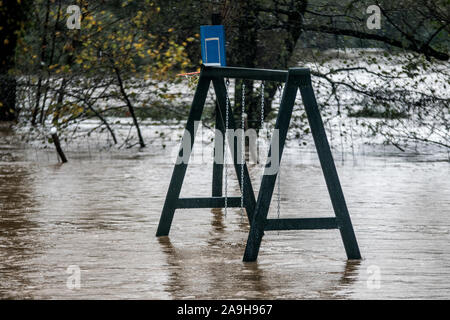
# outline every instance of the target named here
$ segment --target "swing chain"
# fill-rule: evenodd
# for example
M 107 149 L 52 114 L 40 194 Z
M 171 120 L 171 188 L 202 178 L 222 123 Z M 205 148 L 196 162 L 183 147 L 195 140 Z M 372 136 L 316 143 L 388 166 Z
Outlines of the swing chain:
M 257 162 L 259 163 L 260 160 L 259 155 L 261 154 L 261 150 L 264 139 L 263 135 L 264 123 L 264 110 L 265 104 L 264 106 L 265 101 L 264 100 L 264 96 L 265 86 L 264 81 L 261 81 L 261 85 L 260 90 L 261 91 L 260 95 L 261 101 L 260 110 L 261 114 L 260 121 L 260 128 L 258 136 L 259 136 L 258 143 L 258 149 Z
M 280 215 L 281 197 L 281 172 L 280 167 L 278 173 L 277 190 L 277 219 L 280 219 Z
M 230 82 L 228 78 L 226 80 L 226 111 L 225 130 L 224 145 L 223 160 L 225 171 L 225 186 L 224 213 L 225 217 L 227 216 L 228 198 L 228 177 L 227 158 L 227 143 L 228 145 L 227 136 L 229 124 L 229 111 L 230 103 L 228 91 Z
M 278 166 L 277 193 L 277 219 L 280 219 L 280 215 L 281 199 L 281 161 Z M 283 87 L 281 84 L 277 86 L 280 94 L 279 101 L 280 99 L 280 104 L 279 108 L 281 108 L 281 107 Z
M 242 85 L 242 99 L 241 108 L 242 106 L 241 115 L 241 125 L 242 129 L 241 148 L 241 207 L 240 211 L 241 215 L 241 219 L 243 217 L 244 197 L 244 175 L 245 153 L 245 118 L 244 120 L 245 112 L 245 83 L 243 80 Z
M 262 131 L 264 127 L 264 109 L 265 105 L 264 96 L 264 92 L 265 88 L 264 81 L 262 81 L 261 84 L 261 119 L 260 130 Z

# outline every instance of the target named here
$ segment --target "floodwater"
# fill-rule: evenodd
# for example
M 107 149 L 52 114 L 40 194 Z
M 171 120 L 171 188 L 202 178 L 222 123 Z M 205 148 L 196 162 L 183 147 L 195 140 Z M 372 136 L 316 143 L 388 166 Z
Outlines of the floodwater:
M 177 210 L 169 238 L 156 238 L 155 233 L 173 167 L 172 153 L 167 149 L 149 146 L 145 151 L 134 150 L 95 153 L 68 151 L 69 164 L 58 164 L 54 153 L 0 143 L 0 298 L 25 299 L 97 298 L 152 299 L 214 298 L 261 299 L 346 299 L 385 298 L 389 299 L 450 298 L 450 167 L 448 159 L 429 159 L 417 156 L 404 157 L 378 152 L 359 154 L 342 162 L 336 152 L 337 166 L 363 258 L 359 261 L 347 261 L 338 230 L 266 232 L 257 263 L 243 263 L 242 259 L 249 226 L 239 209 L 228 210 L 227 217 L 218 209 Z M 334 216 L 316 154 L 310 150 L 291 147 L 282 163 L 280 217 L 319 217 Z M 212 165 L 207 161 L 189 166 L 182 196 L 205 196 L 210 194 Z M 256 164 L 250 168 L 256 192 L 259 187 L 261 168 Z M 237 183 L 230 173 L 229 195 L 238 195 Z M 80 288 L 73 287 L 73 269 L 80 270 Z M 277 196 L 275 192 L 270 215 L 276 217 Z

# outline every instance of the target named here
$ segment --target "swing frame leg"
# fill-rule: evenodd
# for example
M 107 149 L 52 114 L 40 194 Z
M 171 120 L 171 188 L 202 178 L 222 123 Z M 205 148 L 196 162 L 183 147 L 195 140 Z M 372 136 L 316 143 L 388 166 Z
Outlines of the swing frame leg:
M 263 177 L 253 220 L 248 238 L 243 260 L 245 262 L 252 262 L 257 260 L 264 230 L 283 230 L 326 229 L 339 228 L 348 259 L 362 259 L 347 207 L 323 124 L 312 87 L 309 69 L 293 68 L 289 71 L 275 127 L 279 132 L 279 159 L 280 163 L 298 87 L 300 90 L 308 120 L 314 140 L 336 218 L 283 219 L 279 223 L 274 219 L 267 219 L 268 213 L 276 179 L 276 174 L 269 175 L 265 173 L 270 163 L 266 163 L 266 169 Z M 271 146 L 275 142 L 273 135 Z M 269 149 L 269 160 L 271 153 Z
M 169 234 L 175 211 L 177 208 L 177 204 L 186 172 L 189 159 L 191 154 L 196 132 L 195 122 L 200 121 L 211 80 L 200 75 L 199 80 L 186 126 L 183 137 L 183 142 L 186 139 L 190 139 L 190 147 L 187 151 L 183 149 L 183 143 L 181 144 L 178 156 L 177 163 L 175 164 L 169 187 L 167 193 L 166 198 L 160 219 L 157 231 L 156 236 L 166 236 Z M 184 161 L 180 159 L 184 157 Z M 189 154 L 182 154 L 186 152 Z
M 268 169 L 271 165 L 270 160 L 271 158 L 272 148 L 270 148 L 258 196 L 257 203 L 246 246 L 243 259 L 244 262 L 253 262 L 257 259 L 266 223 L 271 200 L 273 195 L 277 174 L 267 174 Z M 281 163 L 281 159 L 284 147 L 288 129 L 295 100 L 297 89 L 298 88 L 290 79 L 291 74 L 289 72 L 283 92 L 282 99 L 275 126 L 275 130 L 279 130 L 279 163 Z M 276 137 L 272 136 L 271 146 L 275 143 L 274 138 Z
M 214 143 L 214 160 L 213 164 L 212 187 L 212 197 L 222 197 L 223 191 L 223 175 L 224 167 L 223 160 L 220 164 L 216 162 L 217 155 L 222 155 L 222 159 L 223 159 L 225 148 L 224 142 L 225 133 L 225 129 L 222 121 L 219 104 L 216 98 L 215 107 L 215 119 L 216 127 Z
M 300 91 L 305 108 L 308 120 L 316 147 L 329 194 L 336 217 L 337 223 L 348 259 L 361 259 L 361 255 L 348 210 L 335 165 L 322 120 L 313 89 L 311 84 L 310 73 L 302 74 L 304 80 L 300 84 Z
M 204 74 L 205 68 L 203 68 L 200 77 L 184 133 L 183 140 L 190 139 L 190 148 L 184 151 L 182 142 L 178 155 L 177 163 L 175 164 L 169 187 L 157 230 L 156 237 L 168 236 L 176 209 L 185 208 L 224 208 L 224 201 L 222 194 L 223 164 L 218 163 L 214 163 L 213 168 L 213 185 L 212 190 L 213 196 L 210 198 L 179 198 L 181 190 L 195 138 L 196 131 L 195 122 L 200 121 L 210 84 L 212 80 L 217 99 L 216 112 L 217 127 L 221 132 L 225 131 L 225 123 L 224 116 L 227 107 L 230 116 L 229 123 L 229 128 L 235 130 L 236 128 L 233 113 L 231 106 L 227 106 L 226 99 L 226 87 L 223 79 L 213 78 Z M 253 218 L 256 201 L 248 169 L 246 164 L 239 164 L 237 151 L 238 145 L 237 137 L 234 135 L 234 148 L 233 152 L 234 156 L 234 166 L 240 187 L 244 194 L 244 204 L 250 225 Z M 240 198 L 234 197 L 228 197 L 229 207 L 240 207 Z M 215 148 L 225 148 L 223 140 L 218 139 L 215 143 Z M 243 165 L 243 177 L 244 185 L 241 184 L 241 174 Z

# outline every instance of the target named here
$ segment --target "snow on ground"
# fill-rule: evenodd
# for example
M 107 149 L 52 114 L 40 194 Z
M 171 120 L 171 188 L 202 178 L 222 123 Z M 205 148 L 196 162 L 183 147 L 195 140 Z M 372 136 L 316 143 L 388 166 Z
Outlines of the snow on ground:
M 450 98 L 449 83 L 449 63 L 435 63 L 429 67 L 425 63 L 414 72 L 404 67 L 408 62 L 406 55 L 396 56 L 385 56 L 382 51 L 354 50 L 327 53 L 328 59 L 308 61 L 297 65 L 309 67 L 313 72 L 320 72 L 334 81 L 349 84 L 353 87 L 376 91 L 380 89 L 398 91 L 405 89 L 413 90 L 416 98 L 422 94 L 435 96 L 447 102 L 447 107 L 442 110 L 445 114 L 440 116 L 449 123 L 448 102 Z M 393 129 L 387 128 L 387 133 L 396 134 L 395 130 L 401 126 L 406 130 L 411 130 L 422 136 L 449 144 L 450 136 L 443 123 L 434 124 L 436 115 L 430 114 L 427 120 L 439 134 L 427 132 L 428 128 L 420 125 L 416 118 L 396 120 L 388 120 L 372 118 L 357 118 L 348 116 L 348 111 L 361 110 L 369 97 L 354 91 L 344 84 L 337 87 L 338 101 L 331 96 L 332 88 L 329 82 L 324 78 L 313 76 L 313 86 L 322 115 L 330 144 L 342 154 L 359 152 L 369 145 L 386 150 L 385 137 L 380 135 L 373 136 L 367 125 L 375 126 L 381 122 L 387 122 Z M 73 123 L 61 133 L 64 147 L 70 150 L 76 148 L 109 149 L 112 145 L 112 138 L 98 120 L 88 119 L 78 123 Z M 167 105 L 172 108 L 189 106 L 194 94 L 194 88 L 189 87 L 186 80 L 176 83 L 165 83 L 146 80 L 146 90 L 135 92 L 137 101 L 157 101 L 161 104 L 168 103 L 160 93 L 177 97 Z M 139 122 L 147 145 L 161 147 L 171 146 L 175 148 L 182 135 L 184 122 L 168 121 L 162 123 L 146 119 Z M 307 142 L 307 147 L 312 145 L 311 136 L 302 134 L 306 124 L 301 120 L 303 111 L 300 95 L 298 93 L 292 121 L 288 146 L 293 146 Z M 123 148 L 125 139 L 132 144 L 137 142 L 137 136 L 131 118 L 111 118 L 107 121 L 112 124 L 119 142 L 114 148 Z M 44 138 L 49 136 L 50 122 L 45 128 L 38 128 L 30 135 L 28 126 L 19 126 L 18 131 L 27 134 L 31 139 L 30 143 L 35 147 L 52 147 Z M 405 151 L 436 154 L 448 159 L 448 148 L 415 143 L 412 148 Z M 204 127 L 202 139 L 204 144 L 210 144 L 213 136 L 213 130 Z M 98 101 L 99 105 L 121 105 L 118 101 L 110 98 L 106 101 Z M 211 86 L 207 101 L 207 107 L 212 107 L 214 102 L 214 94 Z M 278 92 L 273 103 L 274 110 L 278 110 L 280 98 Z M 232 104 L 234 95 L 232 81 L 229 91 Z M 266 130 L 273 128 L 274 120 L 266 125 Z M 349 68 L 349 71 L 336 72 L 344 68 Z M 259 82 L 254 88 L 259 91 Z M 412 77 L 410 72 L 418 74 Z M 388 146 L 391 151 L 396 149 Z M 96 127 L 100 128 L 92 131 Z

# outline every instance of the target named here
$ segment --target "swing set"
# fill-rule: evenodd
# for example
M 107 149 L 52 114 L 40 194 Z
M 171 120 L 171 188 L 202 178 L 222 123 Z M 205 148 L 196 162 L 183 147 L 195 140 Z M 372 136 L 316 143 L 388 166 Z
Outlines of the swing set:
M 250 229 L 244 254 L 243 261 L 248 262 L 256 261 L 263 236 L 265 231 L 331 229 L 339 229 L 348 259 L 362 259 L 357 242 L 321 117 L 314 94 L 311 81 L 310 70 L 306 68 L 291 68 L 287 71 L 278 70 L 256 69 L 202 65 L 196 90 L 187 122 L 183 139 L 189 138 L 187 151 L 181 147 L 178 155 L 160 219 L 156 236 L 168 236 L 176 209 L 209 208 L 225 208 L 225 215 L 228 207 L 241 208 L 241 215 L 245 210 L 250 225 Z M 227 130 L 237 130 L 228 93 L 229 78 L 261 81 L 261 120 L 263 125 L 264 99 L 264 81 L 284 83 L 282 95 L 275 126 L 279 135 L 273 135 L 257 199 L 253 189 L 244 155 L 245 145 L 245 134 L 242 135 L 239 155 L 235 136 L 233 145 L 226 139 L 215 139 L 215 152 L 224 151 L 227 143 L 233 156 L 233 162 L 241 192 L 241 197 L 228 197 L 227 172 L 226 156 L 223 162 L 213 161 L 212 197 L 180 198 L 180 194 L 188 164 L 189 157 L 195 140 L 196 129 L 195 122 L 201 120 L 208 91 L 212 81 L 217 100 L 216 109 L 216 128 L 227 138 Z M 278 143 L 278 158 L 280 163 L 298 89 L 300 91 L 333 208 L 336 217 L 318 218 L 280 218 L 280 170 L 274 173 L 270 162 L 273 143 Z M 275 186 L 278 179 L 278 216 L 275 220 L 267 218 Z M 245 86 L 242 87 L 241 127 L 244 131 L 245 97 Z M 223 196 L 223 173 L 225 167 L 225 196 Z

